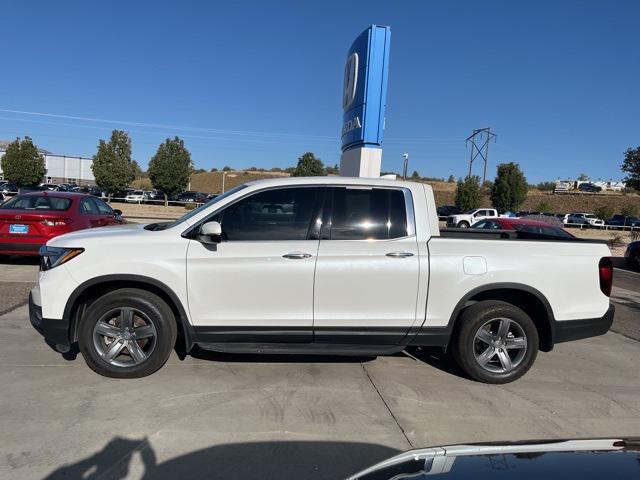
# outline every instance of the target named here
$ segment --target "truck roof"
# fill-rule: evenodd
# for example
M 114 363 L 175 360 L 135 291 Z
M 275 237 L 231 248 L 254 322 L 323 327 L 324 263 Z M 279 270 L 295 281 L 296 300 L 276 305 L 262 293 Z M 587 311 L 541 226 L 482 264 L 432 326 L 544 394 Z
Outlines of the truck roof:
M 340 185 L 344 184 L 351 185 L 375 186 L 396 187 L 405 187 L 409 188 L 411 186 L 422 185 L 430 189 L 430 185 L 414 182 L 384 178 L 370 178 L 352 177 L 330 176 L 316 176 L 312 177 L 281 177 L 257 180 L 247 182 L 247 185 L 254 185 L 258 184 L 265 185 L 286 185 L 305 184 Z

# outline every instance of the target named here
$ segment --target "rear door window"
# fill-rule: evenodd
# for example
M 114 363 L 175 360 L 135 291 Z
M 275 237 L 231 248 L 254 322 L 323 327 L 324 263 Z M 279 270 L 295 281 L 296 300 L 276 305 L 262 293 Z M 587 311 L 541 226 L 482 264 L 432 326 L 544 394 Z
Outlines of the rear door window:
M 389 189 L 373 188 L 367 189 L 334 187 L 333 192 L 333 202 L 329 232 L 329 240 L 384 240 L 408 236 L 407 219 L 407 213 L 404 192 L 398 189 Z

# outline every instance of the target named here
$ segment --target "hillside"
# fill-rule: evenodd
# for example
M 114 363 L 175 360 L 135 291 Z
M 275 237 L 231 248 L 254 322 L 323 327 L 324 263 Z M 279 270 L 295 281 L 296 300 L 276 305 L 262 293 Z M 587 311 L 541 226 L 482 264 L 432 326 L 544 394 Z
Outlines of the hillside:
M 593 212 L 598 206 L 606 206 L 611 208 L 618 213 L 624 205 L 633 205 L 640 213 L 640 196 L 636 194 L 604 194 L 594 195 L 590 194 L 558 195 L 531 189 L 522 207 L 523 210 L 536 211 L 541 201 L 549 204 L 553 213 L 587 212 Z M 247 182 L 266 178 L 287 177 L 288 173 L 280 172 L 241 171 L 228 171 L 225 176 L 225 191 Z M 207 193 L 221 193 L 223 172 L 206 172 L 193 174 L 191 181 L 191 189 Z M 454 205 L 456 183 L 451 182 L 425 182 L 432 186 L 437 205 Z M 485 196 L 483 205 L 490 206 L 489 196 Z
M 225 191 L 247 182 L 262 179 L 280 177 L 288 177 L 289 173 L 282 172 L 238 171 L 226 172 L 224 183 L 225 183 Z M 206 172 L 204 173 L 196 173 L 191 176 L 191 190 L 207 193 L 222 193 L 223 172 Z

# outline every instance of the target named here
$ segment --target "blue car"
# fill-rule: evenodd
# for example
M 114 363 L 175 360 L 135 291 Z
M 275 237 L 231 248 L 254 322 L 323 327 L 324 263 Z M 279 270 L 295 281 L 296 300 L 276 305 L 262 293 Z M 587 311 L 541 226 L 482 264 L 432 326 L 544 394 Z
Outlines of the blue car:
M 614 226 L 627 227 L 640 227 L 640 218 L 632 216 L 627 216 L 618 214 L 614 215 L 606 221 L 606 225 Z
M 636 270 L 640 271 L 640 241 L 636 241 L 630 243 L 627 248 L 625 254 L 625 258 L 627 266 Z

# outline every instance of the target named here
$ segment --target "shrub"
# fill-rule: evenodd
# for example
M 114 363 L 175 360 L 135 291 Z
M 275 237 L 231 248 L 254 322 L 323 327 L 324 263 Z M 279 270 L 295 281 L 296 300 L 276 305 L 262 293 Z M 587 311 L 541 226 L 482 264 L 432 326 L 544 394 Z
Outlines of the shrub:
M 605 220 L 610 218 L 613 214 L 613 208 L 609 206 L 605 205 L 601 205 L 597 207 L 596 207 L 594 211 L 594 214 L 599 218 Z
M 546 213 L 551 212 L 553 207 L 552 206 L 549 201 L 545 200 L 541 200 L 534 208 L 534 210 L 540 212 Z

